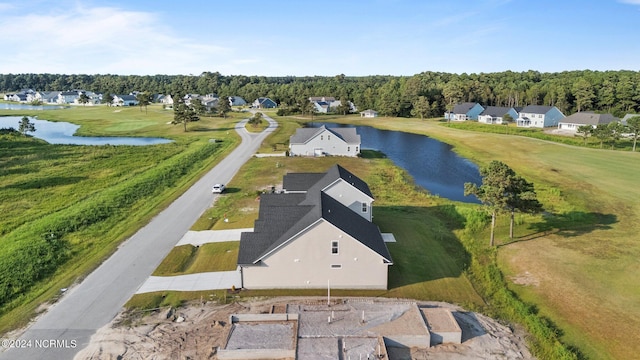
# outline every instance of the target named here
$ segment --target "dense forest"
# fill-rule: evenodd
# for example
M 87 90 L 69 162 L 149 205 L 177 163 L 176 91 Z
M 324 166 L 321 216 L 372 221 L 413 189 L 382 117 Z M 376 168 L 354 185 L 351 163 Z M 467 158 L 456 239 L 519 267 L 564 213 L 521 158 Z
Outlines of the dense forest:
M 352 77 L 341 74 L 333 77 L 272 77 L 236 75 L 224 76 L 217 72 L 206 72 L 199 75 L 155 75 L 149 76 L 30 74 L 0 74 L 0 92 L 10 92 L 28 89 L 45 91 L 82 89 L 100 93 L 127 94 L 133 91 L 167 94 L 217 94 L 221 96 L 241 96 L 250 102 L 259 97 L 269 97 L 284 107 L 294 107 L 310 96 L 331 96 L 352 101 L 361 110 L 372 108 L 387 116 L 409 116 L 432 117 L 440 116 L 456 102 L 478 102 L 483 105 L 505 106 L 548 105 L 557 106 L 566 116 L 578 111 L 610 112 L 617 116 L 640 111 L 640 71 L 595 71 L 585 70 L 554 73 L 541 73 L 536 71 L 469 74 L 457 74 L 434 72 L 425 72 L 411 76 L 374 76 Z

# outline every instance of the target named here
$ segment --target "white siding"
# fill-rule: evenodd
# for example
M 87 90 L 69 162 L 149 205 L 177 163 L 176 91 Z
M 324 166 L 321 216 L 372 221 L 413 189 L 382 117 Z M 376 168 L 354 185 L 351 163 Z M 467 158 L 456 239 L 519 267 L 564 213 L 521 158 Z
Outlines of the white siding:
M 388 264 L 384 262 L 381 256 L 326 221 L 322 220 L 309 229 L 264 259 L 263 266 L 243 267 L 243 286 L 248 289 L 287 288 L 326 288 L 329 280 L 331 288 L 354 289 L 387 289 L 387 282 Z M 331 254 L 331 241 L 339 241 L 339 254 Z M 340 265 L 340 268 L 332 268 L 331 265 Z
M 356 157 L 360 149 L 360 144 L 354 145 L 348 144 L 334 134 L 327 130 L 325 130 L 304 144 L 290 144 L 290 154 L 293 156 L 315 156 L 315 154 L 319 152 L 334 156 L 349 156 Z
M 372 221 L 372 209 L 371 205 L 373 201 L 370 197 L 355 188 L 342 179 L 340 179 L 323 190 L 326 194 L 330 196 L 353 211 L 369 221 Z M 367 211 L 363 213 L 363 203 L 367 204 Z

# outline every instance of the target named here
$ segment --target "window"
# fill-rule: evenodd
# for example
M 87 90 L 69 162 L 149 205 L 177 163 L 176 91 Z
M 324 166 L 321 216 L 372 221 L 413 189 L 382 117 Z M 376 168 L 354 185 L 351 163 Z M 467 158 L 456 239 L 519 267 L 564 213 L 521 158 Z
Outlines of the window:
M 358 152 L 358 146 L 356 146 L 355 151 Z
M 339 245 L 338 241 L 332 241 L 331 244 L 331 254 L 338 254 L 339 252 Z
M 342 267 L 342 265 L 340 264 L 332 264 L 331 267 L 331 269 L 341 269 Z
M 365 213 L 367 212 L 368 208 L 367 203 L 363 202 L 362 205 L 362 212 Z
M 348 153 L 350 150 L 350 146 L 348 146 L 347 149 Z
M 328 135 L 327 138 L 327 140 L 330 140 L 330 135 Z
M 323 139 L 323 135 L 321 135 L 320 139 L 321 137 L 321 142 Z

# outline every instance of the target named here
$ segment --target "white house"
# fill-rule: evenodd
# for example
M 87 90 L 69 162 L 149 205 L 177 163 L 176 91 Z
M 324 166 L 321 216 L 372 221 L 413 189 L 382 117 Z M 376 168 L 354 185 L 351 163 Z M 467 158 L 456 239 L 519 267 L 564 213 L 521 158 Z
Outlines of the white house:
M 598 114 L 591 112 L 579 112 L 571 115 L 562 119 L 558 124 L 558 129 L 576 132 L 579 127 L 585 125 L 589 125 L 595 128 L 601 124 L 606 124 L 619 121 L 619 119 L 615 117 L 611 114 Z
M 378 117 L 378 112 L 374 110 L 370 109 L 367 109 L 367 110 L 360 112 L 361 117 L 367 118 L 371 118 Z
M 454 105 L 453 112 L 448 112 L 444 114 L 445 118 L 449 120 L 455 121 L 478 120 L 478 116 L 484 109 L 484 107 L 477 103 L 469 102 Z
M 138 101 L 134 95 L 113 95 L 113 99 L 112 104 L 115 106 L 134 106 L 138 105 Z
M 488 124 L 503 124 L 503 117 L 508 114 L 515 121 L 518 117 L 518 112 L 512 107 L 505 107 L 487 106 L 478 116 L 478 122 Z
M 237 263 L 241 270 L 243 288 L 250 289 L 283 288 L 325 288 L 329 282 L 331 288 L 352 289 L 387 289 L 388 268 L 393 262 L 378 227 L 370 221 L 373 197 L 366 183 L 339 165 L 334 165 L 326 173 L 288 174 L 283 180 L 284 193 L 261 194 L 259 216 L 255 222 L 253 232 L 242 233 Z
M 560 121 L 565 117 L 559 109 L 554 106 L 534 105 L 529 105 L 522 109 L 516 121 L 518 127 L 532 127 L 541 128 L 553 126 L 557 126 Z
M 327 128 L 324 125 L 318 128 L 301 128 L 297 129 L 296 133 L 290 137 L 289 152 L 290 156 L 322 156 L 326 155 L 335 156 L 349 156 L 356 157 L 360 152 L 360 147 L 361 143 L 360 136 L 356 132 L 355 128 Z

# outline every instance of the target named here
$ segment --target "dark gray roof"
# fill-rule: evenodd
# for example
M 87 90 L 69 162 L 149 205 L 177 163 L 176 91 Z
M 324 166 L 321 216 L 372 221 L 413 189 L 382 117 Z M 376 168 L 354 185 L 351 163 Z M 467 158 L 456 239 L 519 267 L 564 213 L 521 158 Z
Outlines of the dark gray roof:
M 283 176 L 283 189 L 287 191 L 307 191 L 313 184 L 317 183 L 320 179 L 326 175 L 326 173 L 289 173 Z
M 606 124 L 620 120 L 611 114 L 596 114 L 592 112 L 579 112 L 571 115 L 563 119 L 561 123 L 580 124 L 587 125 L 591 125 Z
M 488 115 L 494 117 L 501 117 L 508 113 L 512 108 L 508 107 L 503 107 L 489 106 L 479 115 Z
M 458 114 L 465 114 L 474 107 L 477 103 L 471 102 L 468 102 L 464 103 L 456 104 L 453 109 L 453 113 Z
M 290 144 L 303 144 L 307 142 L 316 136 L 325 131 L 329 131 L 330 132 L 348 144 L 360 144 L 361 142 L 360 135 L 358 135 L 355 128 L 328 128 L 323 124 L 320 128 L 301 128 L 297 129 L 295 134 L 290 137 Z
M 528 105 L 521 110 L 521 113 L 545 114 L 550 110 L 554 107 L 553 106 L 537 105 Z
M 334 225 L 386 259 L 391 263 L 391 257 L 382 238 L 378 227 L 328 195 L 321 190 L 339 178 L 343 179 L 372 197 L 367 184 L 340 166 L 335 165 L 304 193 L 265 194 L 261 196 L 259 216 L 254 225 L 254 231 L 242 233 L 238 258 L 238 265 L 252 265 L 306 228 L 323 219 Z M 321 174 L 312 174 L 307 180 Z

